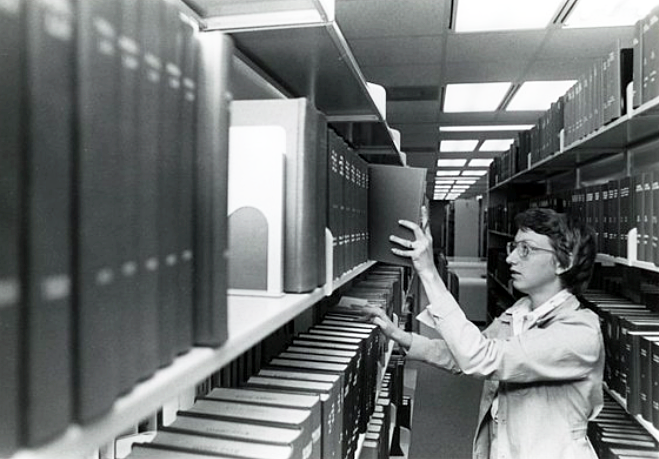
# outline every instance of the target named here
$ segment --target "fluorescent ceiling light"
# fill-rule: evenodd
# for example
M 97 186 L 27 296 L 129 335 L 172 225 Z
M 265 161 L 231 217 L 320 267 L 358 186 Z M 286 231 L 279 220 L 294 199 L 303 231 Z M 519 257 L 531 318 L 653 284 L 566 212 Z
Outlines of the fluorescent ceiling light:
M 646 16 L 649 11 L 658 3 L 657 0 L 579 0 L 564 22 L 564 26 L 572 28 L 599 27 L 628 26 L 634 25 L 636 21 Z
M 438 159 L 437 162 L 437 167 L 463 167 L 467 163 L 467 159 Z
M 531 81 L 523 83 L 521 87 L 516 92 L 506 108 L 507 111 L 523 111 L 528 110 L 545 111 L 550 108 L 551 104 L 567 92 L 567 90 L 575 84 L 576 80 L 565 80 L 561 81 Z
M 443 109 L 444 112 L 450 113 L 473 112 L 487 112 L 494 111 L 498 108 L 511 85 L 511 82 L 491 82 L 489 83 L 480 83 L 448 84 L 446 88 Z
M 494 158 L 489 158 L 485 159 L 471 159 L 469 162 L 468 167 L 487 167 L 492 163 L 493 159 Z
M 468 185 L 454 185 L 452 188 L 453 191 L 464 190 L 466 190 L 470 188 L 470 186 Z
M 440 180 L 436 179 L 435 182 L 436 185 L 440 184 L 441 185 L 451 185 L 456 181 L 454 180 Z
M 467 152 L 474 151 L 478 143 L 478 140 L 440 140 L 440 152 Z
M 476 169 L 472 170 L 466 170 L 462 171 L 462 176 L 482 176 L 487 174 L 489 170 L 479 170 Z
M 479 152 L 480 151 L 501 152 L 506 151 L 511 147 L 509 146 L 513 143 L 513 139 L 490 139 L 484 141 L 479 148 Z
M 456 32 L 492 31 L 530 29 L 541 29 L 546 27 L 552 20 L 560 3 L 565 1 L 563 0 L 460 0 L 457 3 L 457 10 L 455 28 Z
M 460 170 L 439 170 L 436 172 L 436 176 L 456 176 L 460 175 Z
M 481 132 L 514 131 L 523 131 L 531 129 L 534 125 L 530 124 L 518 125 L 514 125 L 485 125 L 479 126 L 475 125 L 471 126 L 440 126 L 439 128 L 440 132 Z
M 206 21 L 206 27 L 210 30 L 230 30 L 234 31 L 259 28 L 267 28 L 296 25 L 311 24 L 325 24 L 335 20 L 335 0 L 299 0 L 294 2 L 278 0 L 251 0 L 249 1 L 212 1 L 207 9 L 208 17 Z
M 470 185 L 475 183 L 478 181 L 475 179 L 457 179 L 455 183 L 456 185 L 461 184 L 468 184 Z

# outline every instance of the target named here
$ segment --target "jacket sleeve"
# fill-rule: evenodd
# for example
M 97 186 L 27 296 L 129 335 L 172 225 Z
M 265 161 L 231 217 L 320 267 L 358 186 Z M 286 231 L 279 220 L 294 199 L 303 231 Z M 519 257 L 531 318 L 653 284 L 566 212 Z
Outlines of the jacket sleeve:
M 431 339 L 421 335 L 416 334 L 412 334 L 412 343 L 409 349 L 406 353 L 406 358 L 414 360 L 418 360 L 429 364 L 438 368 L 444 369 L 455 374 L 460 373 L 461 371 L 449 349 L 446 342 L 441 339 Z
M 435 328 L 442 337 L 448 353 L 463 373 L 480 377 L 512 382 L 528 382 L 544 380 L 560 380 L 581 379 L 588 374 L 599 359 L 602 347 L 601 334 L 597 317 L 588 310 L 573 311 L 557 315 L 547 327 L 535 327 L 522 334 L 505 339 L 489 338 L 487 333 L 483 333 L 472 323 L 466 317 L 451 294 L 447 292 L 440 301 L 427 307 L 435 323 Z

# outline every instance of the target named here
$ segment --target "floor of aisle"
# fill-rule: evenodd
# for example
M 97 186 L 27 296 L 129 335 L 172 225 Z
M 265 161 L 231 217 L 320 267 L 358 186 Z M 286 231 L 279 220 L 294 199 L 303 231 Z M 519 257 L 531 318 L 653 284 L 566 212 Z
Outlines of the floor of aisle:
M 417 370 L 411 431 L 411 439 L 408 459 L 470 459 L 472 442 L 476 424 L 482 381 L 471 377 L 453 375 L 418 362 L 408 361 L 405 368 Z

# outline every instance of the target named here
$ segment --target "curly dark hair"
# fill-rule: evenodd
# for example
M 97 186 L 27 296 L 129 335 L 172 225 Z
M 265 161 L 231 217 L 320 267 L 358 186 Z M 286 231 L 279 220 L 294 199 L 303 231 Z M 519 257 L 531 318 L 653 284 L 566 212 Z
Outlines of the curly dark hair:
M 580 221 L 565 214 L 559 213 L 549 208 L 531 208 L 515 216 L 515 222 L 519 230 L 530 230 L 548 237 L 555 253 L 555 257 L 561 266 L 570 268 L 559 276 L 564 287 L 574 294 L 579 294 L 586 288 L 592 275 L 594 262 L 597 254 L 596 237 L 594 230 Z

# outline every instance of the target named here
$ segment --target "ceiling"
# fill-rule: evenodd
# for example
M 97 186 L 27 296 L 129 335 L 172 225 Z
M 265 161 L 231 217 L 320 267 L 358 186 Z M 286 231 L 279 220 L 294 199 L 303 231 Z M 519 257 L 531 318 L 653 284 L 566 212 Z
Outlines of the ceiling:
M 429 192 L 431 197 L 438 158 L 492 158 L 502 152 L 438 153 L 439 142 L 443 139 L 473 139 L 512 138 L 511 132 L 473 132 L 469 133 L 439 132 L 439 126 L 510 124 L 534 124 L 541 115 L 541 111 L 507 111 L 456 113 L 443 113 L 441 102 L 445 85 L 449 83 L 511 82 L 515 85 L 526 81 L 578 79 L 593 63 L 596 58 L 606 56 L 617 37 L 631 43 L 633 27 L 623 27 L 592 29 L 567 29 L 553 24 L 542 30 L 458 33 L 451 29 L 453 0 L 336 0 L 336 21 L 356 59 L 366 80 L 384 86 L 387 91 L 387 119 L 389 126 L 401 132 L 401 150 L 406 153 L 408 166 L 428 168 Z M 485 176 L 460 197 L 472 197 L 487 191 Z

